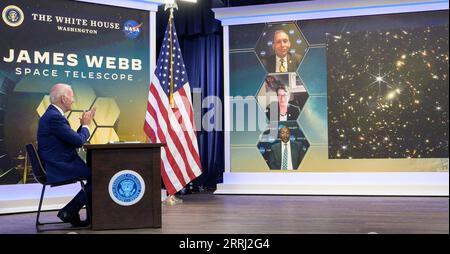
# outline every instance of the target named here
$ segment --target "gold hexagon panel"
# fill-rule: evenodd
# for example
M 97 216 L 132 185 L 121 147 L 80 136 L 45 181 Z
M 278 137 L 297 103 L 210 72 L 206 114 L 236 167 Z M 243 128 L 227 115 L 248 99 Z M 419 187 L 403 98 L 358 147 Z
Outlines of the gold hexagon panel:
M 77 130 L 80 126 L 80 119 L 78 119 L 82 116 L 83 112 L 77 111 L 72 111 L 72 112 L 69 117 L 68 120 L 71 127 L 74 131 L 78 131 Z M 91 121 L 91 124 L 89 125 L 90 133 L 92 134 L 94 131 L 96 127 L 94 121 Z
M 96 112 L 94 117 L 95 123 L 96 121 L 97 126 L 113 126 L 117 120 L 119 116 L 120 112 L 120 110 L 116 102 L 113 98 L 98 97 L 93 106 L 94 107 L 96 107 Z
M 90 143 L 93 144 L 105 144 L 109 142 L 119 141 L 119 138 L 117 134 L 114 129 L 110 127 L 105 127 L 107 128 L 97 128 L 91 138 Z
M 94 90 L 89 86 L 80 84 L 76 84 L 76 85 L 72 84 L 72 90 L 73 88 L 75 102 L 72 106 L 72 110 L 89 110 L 96 97 Z
M 40 118 L 45 113 L 48 107 L 51 103 L 50 104 L 50 99 L 49 95 L 45 95 L 38 106 L 36 110 Z M 66 117 L 68 117 L 70 113 L 70 111 L 65 113 Z

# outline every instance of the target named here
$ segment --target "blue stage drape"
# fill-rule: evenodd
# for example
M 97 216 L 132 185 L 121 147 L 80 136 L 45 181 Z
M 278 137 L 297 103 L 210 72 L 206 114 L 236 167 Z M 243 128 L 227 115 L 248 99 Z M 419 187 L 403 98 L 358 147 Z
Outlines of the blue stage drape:
M 201 1 L 197 4 L 179 3 L 179 10 L 174 12 L 174 19 L 178 37 L 190 83 L 193 91 L 196 88 L 200 89 L 202 101 L 206 96 L 217 96 L 223 102 L 223 64 L 222 41 L 222 31 L 220 22 L 214 19 L 214 15 L 210 8 L 215 7 L 210 1 Z M 191 189 L 214 189 L 217 183 L 222 181 L 224 165 L 224 142 L 223 131 L 223 126 L 217 131 L 207 131 L 203 130 L 202 126 L 197 126 L 198 132 L 199 150 L 202 163 L 203 174 L 195 180 L 188 188 Z M 168 11 L 164 12 L 164 6 L 160 6 L 157 16 L 157 50 L 159 51 L 164 33 L 168 20 Z M 202 116 L 210 109 L 202 109 Z M 223 114 L 217 117 L 223 118 Z M 222 108 L 219 112 L 224 112 Z
M 191 37 L 183 39 L 181 47 L 188 50 L 183 50 L 184 58 L 187 69 L 190 82 L 193 88 L 201 88 L 202 101 L 206 96 L 217 96 L 223 102 L 223 88 L 222 37 L 218 34 L 211 34 L 207 35 Z M 206 131 L 200 126 L 197 126 L 198 130 L 202 129 L 199 133 L 199 144 L 200 156 L 202 161 L 203 173 L 194 183 L 195 186 L 201 186 L 209 188 L 215 188 L 217 181 L 221 179 L 222 174 L 224 167 L 224 150 L 223 127 L 221 125 L 219 131 Z M 206 108 L 202 110 L 202 116 L 207 112 L 210 108 Z M 222 115 L 216 117 L 222 118 Z M 220 111 L 223 112 L 223 107 Z
M 200 88 L 202 93 L 202 99 L 208 96 L 218 96 L 223 103 L 223 74 L 222 30 L 220 22 L 214 18 L 214 14 L 210 9 L 221 7 L 247 5 L 272 3 L 287 2 L 291 2 L 295 0 L 260 0 L 248 1 L 226 0 L 201 0 L 196 4 L 181 2 L 178 3 L 179 9 L 174 12 L 175 24 L 181 49 L 188 74 L 189 80 L 192 88 Z M 190 187 L 198 187 L 212 189 L 216 187 L 216 183 L 222 182 L 223 171 L 224 167 L 224 138 L 223 131 L 206 131 L 197 126 L 198 130 L 200 156 L 202 161 L 203 173 L 200 177 L 196 179 Z M 157 16 L 157 46 L 158 54 L 160 49 L 165 30 L 168 20 L 168 11 L 164 11 L 164 6 L 160 6 Z M 223 130 L 223 104 L 220 117 L 222 117 L 222 130 Z M 202 109 L 202 116 L 209 110 L 207 109 Z

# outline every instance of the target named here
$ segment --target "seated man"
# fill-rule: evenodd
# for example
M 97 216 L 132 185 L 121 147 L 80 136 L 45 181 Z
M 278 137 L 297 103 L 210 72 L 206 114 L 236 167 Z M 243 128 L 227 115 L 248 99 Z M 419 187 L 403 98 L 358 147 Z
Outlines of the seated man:
M 271 146 L 271 152 L 269 156 L 269 161 L 270 169 L 275 170 L 297 170 L 304 156 L 301 142 L 293 141 L 290 140 L 290 130 L 287 126 L 280 128 L 279 134 L 281 142 L 277 142 Z
M 88 140 L 90 133 L 89 126 L 95 113 L 95 107 L 92 111 L 84 112 L 80 120 L 81 127 L 76 132 L 72 130 L 65 116 L 66 112 L 70 111 L 74 100 L 74 95 L 70 86 L 65 84 L 56 84 L 51 88 L 50 95 L 50 105 L 39 121 L 37 135 L 38 147 L 38 151 L 44 167 L 47 173 L 47 179 L 49 183 L 59 182 L 82 177 L 87 179 L 86 188 L 90 199 L 91 193 L 91 172 L 89 168 L 76 152 L 76 148 L 82 147 L 84 143 Z M 74 226 L 84 226 L 89 224 L 90 217 L 85 221 L 80 221 L 79 211 L 91 200 L 87 200 L 84 194 L 81 190 L 66 206 L 59 211 L 57 216 L 64 222 L 69 222 Z

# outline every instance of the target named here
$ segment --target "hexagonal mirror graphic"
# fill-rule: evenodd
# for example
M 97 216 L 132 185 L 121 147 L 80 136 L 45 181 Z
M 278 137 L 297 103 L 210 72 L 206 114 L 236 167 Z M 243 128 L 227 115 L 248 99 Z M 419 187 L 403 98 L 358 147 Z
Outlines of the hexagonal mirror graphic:
M 261 64 L 258 58 L 254 52 L 230 52 L 229 59 L 230 57 L 230 96 L 255 96 L 260 85 L 263 81 L 266 74 L 266 72 L 264 68 Z
M 324 47 L 316 47 L 314 48 L 309 48 L 299 67 L 298 73 L 310 95 L 327 95 L 327 65 L 326 61 L 327 57 L 326 48 Z
M 50 99 L 49 95 L 45 95 L 36 109 L 37 113 L 38 113 L 39 117 L 43 117 L 42 116 L 46 111 L 48 107 L 51 103 L 50 104 Z M 70 110 L 69 112 L 66 112 L 65 115 L 67 118 L 70 114 Z
M 96 107 L 96 112 L 94 117 L 95 123 L 99 126 L 113 126 L 117 120 L 120 114 L 120 110 L 116 102 L 113 98 L 98 97 L 93 106 L 94 107 Z
M 271 122 L 286 121 L 296 121 L 298 118 L 309 96 L 309 95 L 303 83 L 296 73 L 282 73 L 274 74 L 276 73 L 267 75 L 263 84 L 257 95 L 257 99 L 259 104 L 266 114 L 267 119 Z
M 74 131 L 77 131 L 80 126 L 80 119 L 83 113 L 82 111 L 72 111 L 72 112 L 68 118 L 69 123 L 71 127 Z M 92 133 L 94 133 L 96 126 L 94 122 L 95 121 L 91 121 L 91 125 L 90 123 L 89 128 L 92 138 Z
M 91 107 L 96 97 L 96 95 L 94 91 L 90 86 L 82 84 L 73 83 L 72 86 L 72 90 L 73 88 L 75 102 L 72 106 L 72 110 L 89 110 Z
M 259 40 L 255 49 L 257 55 L 266 69 L 268 73 L 291 72 L 296 72 L 300 63 L 303 58 L 308 47 L 308 44 L 305 37 L 298 27 L 296 23 L 292 22 L 288 23 L 270 23 L 266 25 Z
M 97 128 L 93 134 L 90 141 L 91 144 L 105 144 L 109 142 L 112 142 L 119 141 L 119 138 L 117 134 L 113 128 L 111 127 L 99 127 L 101 128 Z
M 260 152 L 267 164 L 270 170 L 296 170 L 301 169 L 301 164 L 310 145 L 303 132 L 296 121 L 287 121 L 283 122 L 273 122 L 268 125 L 268 129 L 260 136 L 260 140 L 257 146 Z

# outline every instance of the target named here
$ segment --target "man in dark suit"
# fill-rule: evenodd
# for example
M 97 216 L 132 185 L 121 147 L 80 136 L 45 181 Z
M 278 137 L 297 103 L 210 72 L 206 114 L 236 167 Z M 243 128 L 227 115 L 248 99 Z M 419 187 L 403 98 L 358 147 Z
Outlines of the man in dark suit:
M 66 112 L 70 111 L 74 100 L 73 92 L 70 86 L 65 84 L 56 84 L 51 88 L 50 95 L 50 100 L 51 104 L 39 121 L 37 136 L 38 146 L 38 152 L 47 173 L 47 179 L 49 183 L 70 180 L 76 178 L 82 177 L 87 179 L 86 188 L 90 198 L 91 192 L 91 173 L 90 169 L 77 153 L 75 149 L 81 147 L 88 139 L 90 135 L 89 125 L 95 113 L 95 108 L 90 111 L 84 112 L 80 120 L 81 125 L 77 132 L 72 130 L 65 116 Z M 74 226 L 83 226 L 89 224 L 89 218 L 85 221 L 80 220 L 79 212 L 83 206 L 87 204 L 91 200 L 87 200 L 84 194 L 81 190 L 66 206 L 59 211 L 57 216 L 64 222 L 69 222 Z
M 290 130 L 287 126 L 280 129 L 279 134 L 281 142 L 274 143 L 271 147 L 271 152 L 269 156 L 269 161 L 270 169 L 275 170 L 297 170 L 300 164 L 303 159 L 304 155 L 301 142 L 293 141 L 290 140 Z
M 266 108 L 266 116 L 269 121 L 292 121 L 290 120 L 296 121 L 300 114 L 300 108 L 295 105 L 289 104 L 290 96 L 290 91 L 288 86 L 280 84 L 276 89 L 277 96 L 278 102 L 273 102 L 269 104 Z M 275 113 L 278 108 L 278 114 Z M 271 111 L 273 115 L 271 117 Z
M 289 35 L 283 30 L 277 30 L 274 35 L 272 46 L 275 54 L 270 55 L 266 56 L 261 59 L 263 64 L 266 68 L 268 72 L 273 73 L 296 72 L 298 67 L 300 63 L 301 57 L 299 54 L 294 54 L 290 52 L 291 43 L 290 42 Z

